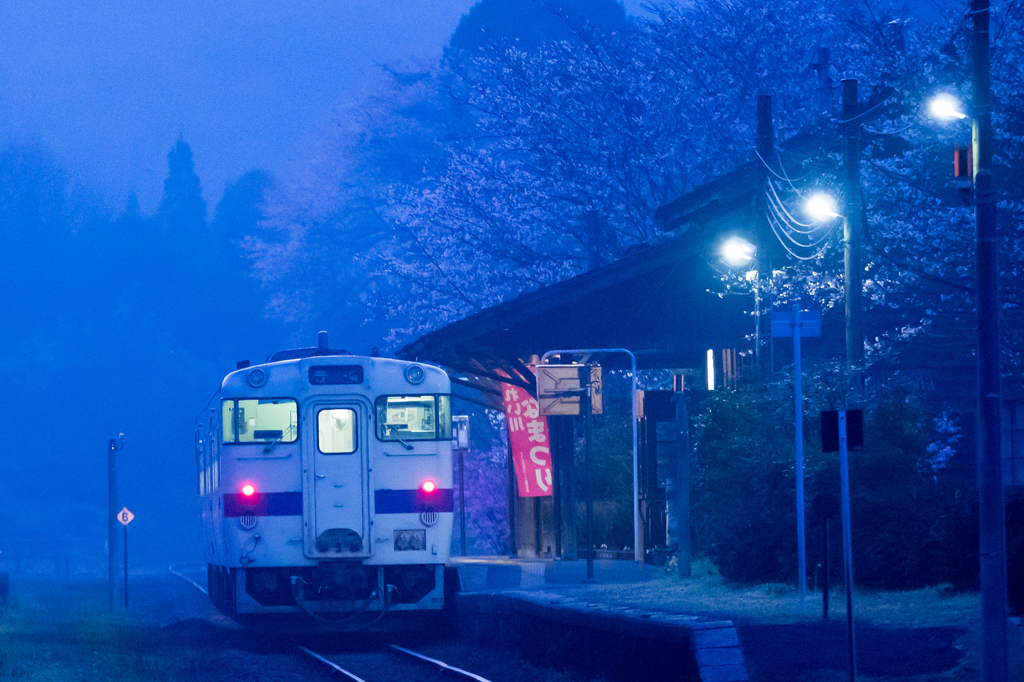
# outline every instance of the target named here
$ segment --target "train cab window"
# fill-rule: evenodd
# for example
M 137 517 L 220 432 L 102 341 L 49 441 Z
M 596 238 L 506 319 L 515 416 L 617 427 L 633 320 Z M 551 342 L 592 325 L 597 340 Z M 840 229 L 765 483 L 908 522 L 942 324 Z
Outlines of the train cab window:
M 346 408 L 321 409 L 317 414 L 318 444 L 320 452 L 327 454 L 350 454 L 355 452 L 357 445 L 356 432 L 357 420 L 355 410 Z
M 376 402 L 377 424 L 377 435 L 380 440 L 403 442 L 413 440 L 451 440 L 451 420 L 450 395 L 421 395 L 419 396 L 380 396 Z
M 295 442 L 297 438 L 297 402 L 286 398 L 272 398 L 270 399 L 246 399 L 224 400 L 222 406 L 223 442 L 241 444 L 252 443 Z
M 451 405 L 451 396 L 447 395 L 438 395 L 438 439 L 443 440 L 450 440 L 453 436 L 453 431 Z

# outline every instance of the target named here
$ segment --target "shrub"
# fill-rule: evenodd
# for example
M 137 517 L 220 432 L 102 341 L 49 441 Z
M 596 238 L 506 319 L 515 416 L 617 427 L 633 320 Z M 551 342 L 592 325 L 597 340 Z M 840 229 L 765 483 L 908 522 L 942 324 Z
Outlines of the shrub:
M 944 458 L 936 460 L 934 443 L 950 430 L 950 419 L 932 416 L 913 387 L 895 377 L 868 393 L 865 399 L 864 449 L 849 453 L 854 579 L 859 586 L 902 590 L 949 581 L 957 590 L 973 588 L 977 580 L 977 525 L 972 481 L 957 476 L 945 466 L 953 452 L 950 438 L 943 446 Z M 795 582 L 797 568 L 793 394 L 788 377 L 731 391 L 715 392 L 705 400 L 697 420 L 695 470 L 694 547 L 717 563 L 724 579 L 746 583 Z M 829 408 L 844 389 L 841 371 L 826 365 L 808 376 L 804 404 L 805 519 L 808 573 L 821 563 L 822 520 L 816 518 L 810 505 L 815 495 L 824 491 L 840 497 L 838 454 L 820 452 L 818 411 Z M 833 582 L 842 574 L 841 522 L 837 516 L 830 531 Z

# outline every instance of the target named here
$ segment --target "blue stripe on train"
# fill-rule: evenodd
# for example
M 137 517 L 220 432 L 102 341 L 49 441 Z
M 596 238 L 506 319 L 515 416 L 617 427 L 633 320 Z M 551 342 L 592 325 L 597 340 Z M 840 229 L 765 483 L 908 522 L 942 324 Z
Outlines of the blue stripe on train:
M 249 497 L 241 494 L 224 494 L 224 517 L 239 517 L 246 513 L 252 513 L 257 516 L 301 516 L 303 512 L 302 492 L 278 492 L 274 493 L 255 493 Z
M 411 513 L 428 511 L 441 512 L 452 512 L 454 508 L 454 498 L 452 489 L 437 489 L 431 493 L 426 493 L 419 489 L 399 490 L 380 489 L 375 491 L 374 499 L 375 503 L 375 513 L 382 514 Z

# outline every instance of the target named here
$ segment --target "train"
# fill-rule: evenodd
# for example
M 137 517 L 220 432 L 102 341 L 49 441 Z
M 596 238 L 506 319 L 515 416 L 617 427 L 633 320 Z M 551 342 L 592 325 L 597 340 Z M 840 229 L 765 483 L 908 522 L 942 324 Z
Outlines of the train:
M 237 363 L 195 421 L 195 440 L 199 503 L 210 600 L 220 611 L 236 619 L 290 615 L 347 628 L 371 627 L 388 614 L 432 613 L 443 610 L 457 582 L 457 574 L 448 568 L 453 524 L 451 381 L 441 367 L 374 356 L 358 356 L 330 348 L 326 332 L 320 332 L 316 347 L 278 351 L 261 364 Z

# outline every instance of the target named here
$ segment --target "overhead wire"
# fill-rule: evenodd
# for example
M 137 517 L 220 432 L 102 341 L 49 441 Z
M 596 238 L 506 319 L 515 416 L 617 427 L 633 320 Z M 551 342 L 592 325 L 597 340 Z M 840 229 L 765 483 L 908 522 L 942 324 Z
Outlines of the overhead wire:
M 795 232 L 799 237 L 793 235 L 794 231 L 786 229 L 785 220 L 784 216 L 780 215 L 774 207 L 769 206 L 770 213 L 778 222 L 780 227 L 790 242 L 795 245 L 802 248 L 813 248 L 828 238 L 833 229 L 832 225 L 823 224 L 822 229 L 808 232 Z
M 825 252 L 823 248 L 811 255 L 801 255 L 792 250 L 781 232 L 781 226 L 777 225 L 775 217 L 771 214 L 766 214 L 769 223 L 784 249 L 793 257 L 803 261 L 812 260 L 821 256 Z
M 780 196 L 773 179 L 769 177 L 766 181 L 765 195 L 766 199 L 766 219 L 780 243 L 789 254 L 799 260 L 810 260 L 820 257 L 824 252 L 825 246 L 823 245 L 833 232 L 836 221 L 806 223 L 795 218 L 786 205 L 786 201 Z M 795 186 L 793 191 L 799 196 L 803 195 Z
M 774 198 L 776 204 L 785 214 L 790 222 L 794 225 L 805 228 L 815 228 L 819 223 L 803 223 L 798 220 L 789 213 L 775 189 L 773 182 L 769 179 L 767 184 L 770 190 L 769 200 L 770 199 Z M 797 191 L 797 195 L 802 199 L 805 198 Z

